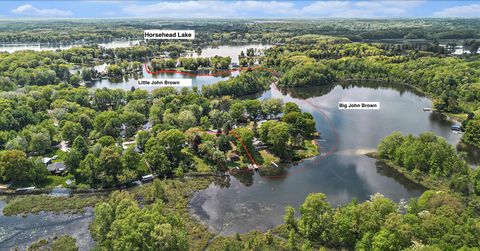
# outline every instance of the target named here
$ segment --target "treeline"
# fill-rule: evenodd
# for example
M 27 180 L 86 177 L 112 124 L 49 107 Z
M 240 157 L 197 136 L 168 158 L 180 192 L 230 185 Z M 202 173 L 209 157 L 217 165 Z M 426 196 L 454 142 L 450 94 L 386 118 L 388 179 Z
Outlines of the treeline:
M 172 69 L 177 67 L 181 67 L 187 70 L 197 70 L 200 68 L 204 68 L 223 69 L 227 69 L 230 67 L 231 59 L 230 57 L 226 57 L 214 56 L 216 57 L 206 58 L 201 57 L 195 58 L 179 58 L 177 64 L 177 60 L 173 59 L 162 59 L 156 58 L 151 60 L 150 65 L 150 69 L 154 71 L 166 69 Z
M 9 151 L 0 151 L 0 182 L 11 182 L 16 185 L 39 186 L 45 185 L 47 175 L 48 175 L 47 169 L 45 167 L 41 162 L 36 159 L 28 158 L 26 154 L 22 151 L 18 150 L 11 150 Z
M 340 61 L 332 61 L 328 62 L 341 78 L 372 78 L 407 83 L 419 88 L 424 91 L 435 96 L 435 108 L 441 110 L 455 113 L 462 112 L 474 112 L 480 105 L 476 97 L 475 92 L 470 89 L 480 77 L 480 72 L 476 66 L 476 63 L 456 58 L 421 57 L 421 58 L 410 60 L 404 57 L 396 57 L 394 58 L 346 58 Z
M 375 194 L 367 201 L 359 203 L 355 200 L 347 204 L 334 208 L 327 200 L 327 196 L 321 193 L 313 193 L 308 196 L 298 210 L 301 217 L 295 218 L 296 213 L 293 207 L 287 206 L 285 210 L 284 224 L 265 233 L 253 232 L 237 236 L 217 238 L 209 245 L 217 250 L 336 250 L 344 249 L 349 250 L 383 251 L 406 250 L 410 251 L 417 250 L 476 250 L 480 244 L 477 237 L 479 232 L 477 224 L 480 219 L 474 202 L 467 205 L 462 198 L 448 192 L 432 191 L 426 191 L 420 197 L 412 199 L 408 202 L 402 202 L 396 203 L 380 194 Z
M 478 238 L 473 237 L 479 234 L 474 222 L 479 220 L 478 215 L 467 209 L 460 198 L 446 192 L 427 191 L 417 199 L 413 199 L 407 204 L 398 204 L 378 194 L 373 196 L 368 201 L 361 203 L 352 202 L 339 208 L 332 208 L 326 200 L 326 196 L 322 194 L 309 194 L 299 210 L 301 215 L 299 219 L 294 219 L 294 209 L 287 206 L 285 218 L 285 230 L 288 234 L 287 249 L 296 249 L 300 247 L 314 247 L 319 245 L 337 248 L 352 248 L 359 250 L 453 250 L 463 248 L 468 250 L 479 246 Z
M 95 218 L 91 226 L 91 230 L 92 236 L 96 242 L 96 247 L 102 250 L 129 250 L 133 249 L 142 250 L 189 250 L 189 236 L 185 226 L 179 214 L 166 209 L 163 202 L 165 196 L 161 182 L 155 181 L 153 191 L 154 203 L 146 205 L 140 205 L 133 195 L 127 192 L 115 192 L 111 194 L 109 200 L 96 205 L 95 210 Z
M 148 66 L 151 71 L 156 71 L 166 69 L 172 69 L 176 68 L 177 64 L 177 60 L 173 59 L 163 59 L 155 58 L 150 61 L 150 65 Z
M 267 54 L 266 65 L 277 67 L 285 73 L 278 85 L 287 87 L 310 85 L 304 81 L 298 81 L 296 77 L 305 78 L 306 73 L 311 72 L 318 79 L 318 72 L 325 71 L 325 66 L 328 71 L 333 71 L 334 78 L 327 78 L 333 81 L 337 78 L 371 78 L 405 82 L 435 95 L 438 99 L 437 108 L 451 112 L 468 111 L 473 112 L 479 106 L 474 91 L 470 91 L 480 77 L 480 72 L 476 66 L 477 59 L 469 60 L 454 58 L 444 58 L 428 56 L 424 57 L 419 52 L 407 51 L 405 56 L 389 56 L 387 52 L 370 45 L 363 45 L 355 43 L 344 43 L 323 37 L 312 38 L 300 37 L 301 41 L 307 40 L 320 41 L 312 45 L 301 45 L 301 43 L 295 43 L 269 50 Z M 332 50 L 323 45 L 334 43 L 338 48 Z M 354 53 L 344 53 L 345 49 L 357 47 Z M 318 48 L 326 56 L 319 57 L 314 53 Z M 319 81 L 317 85 L 323 85 L 325 81 Z M 331 72 L 322 74 L 328 76 Z M 367 51 L 376 51 L 371 54 Z M 288 49 L 288 53 L 282 52 Z M 456 99 L 462 101 L 457 103 Z
M 239 61 L 239 65 L 243 67 L 252 66 L 258 61 L 258 53 L 257 49 L 253 48 L 248 48 L 245 53 L 243 50 L 241 51 L 239 56 L 238 57 Z
M 156 56 L 166 56 L 174 58 L 168 61 L 168 65 L 188 49 L 192 51 L 191 45 L 186 45 L 182 43 L 171 42 L 171 43 L 140 45 L 122 48 L 105 48 L 95 45 L 76 46 L 66 50 L 50 51 L 18 51 L 11 53 L 0 53 L 0 90 L 9 91 L 14 90 L 19 87 L 34 85 L 54 85 L 60 83 L 64 83 L 75 85 L 82 80 L 89 81 L 93 78 L 101 77 L 100 73 L 93 70 L 93 66 L 103 63 L 106 63 L 110 65 L 108 72 L 109 77 L 120 77 L 128 73 L 136 72 L 140 68 L 141 64 L 149 58 Z M 210 64 L 220 69 L 228 68 L 230 61 L 226 58 L 219 57 L 209 60 L 215 64 Z M 160 68 L 165 66 L 160 64 Z M 160 63 L 164 62 L 156 61 Z
M 109 73 L 112 76 L 119 76 L 129 71 L 137 70 L 141 67 L 141 62 L 133 60 L 143 58 L 143 56 L 133 57 L 124 57 L 115 56 L 115 52 L 112 51 L 112 56 L 103 53 L 101 49 L 96 46 L 90 46 L 88 47 L 74 47 L 68 50 L 56 51 L 43 51 L 39 52 L 31 51 L 19 51 L 12 53 L 0 53 L 0 90 L 7 91 L 15 90 L 19 87 L 35 85 L 53 85 L 63 83 L 74 85 L 78 84 L 82 79 L 86 81 L 99 77 L 99 72 L 94 71 L 92 66 L 98 63 L 96 62 L 108 61 L 112 59 L 119 59 L 116 64 L 112 64 Z M 87 66 L 82 70 L 72 71 L 74 65 Z M 132 47 L 128 49 L 134 52 L 136 47 Z
M 281 79 L 278 83 L 279 86 L 286 87 L 303 87 L 310 86 L 327 85 L 335 82 L 336 78 L 335 74 L 331 70 L 330 68 L 322 64 L 316 63 L 310 63 L 303 65 L 299 66 L 295 66 L 288 71 L 283 75 Z
M 69 70 L 70 66 L 66 60 L 60 54 L 53 52 L 39 52 L 23 51 L 11 54 L 5 53 L 0 53 L 0 73 L 3 79 L 1 88 L 4 90 L 14 90 L 17 86 L 57 84 L 61 81 L 68 81 L 70 74 Z
M 466 58 L 444 57 L 437 57 L 431 53 L 426 53 L 421 51 L 407 50 L 401 55 L 392 54 L 388 51 L 380 49 L 381 46 L 352 43 L 347 40 L 321 36 L 308 35 L 295 38 L 292 43 L 270 49 L 266 53 L 265 64 L 270 67 L 274 67 L 284 73 L 277 84 L 281 87 L 296 87 L 322 85 L 333 83 L 339 79 L 371 79 L 384 80 L 399 83 L 406 83 L 431 95 L 434 100 L 434 108 L 440 111 L 454 113 L 463 113 L 467 115 L 463 119 L 463 127 L 465 131 L 464 142 L 479 147 L 478 126 L 480 118 L 480 101 L 478 84 L 480 80 L 479 59 L 474 55 Z
M 229 96 L 238 97 L 250 94 L 252 94 L 267 90 L 269 86 L 273 81 L 271 73 L 260 70 L 250 70 L 241 73 L 240 75 L 211 85 L 206 86 L 202 86 L 202 91 L 206 96 L 211 97 L 215 97 L 227 95 Z
M 108 42 L 117 39 L 132 39 L 140 37 L 144 32 L 128 26 L 128 22 L 119 20 L 115 21 L 96 21 L 92 20 L 88 21 L 64 21 L 66 20 L 56 21 L 52 20 L 46 21 L 45 20 L 33 22 L 17 20 L 10 22 L 2 22 L 0 25 L 0 41 L 4 43 L 17 43 L 21 42 L 28 43 L 59 43 L 59 41 L 64 43 L 85 42 Z
M 378 146 L 378 157 L 387 160 L 404 169 L 415 178 L 436 180 L 441 179 L 448 180 L 448 186 L 453 190 L 464 194 L 475 193 L 480 196 L 480 170 L 472 171 L 470 167 L 457 155 L 456 151 L 446 140 L 431 133 L 423 133 L 416 137 L 410 135 L 404 136 L 397 131 L 382 139 Z M 470 188 L 473 188 L 471 192 Z
M 308 139 L 311 140 L 316 131 L 314 117 L 309 113 L 302 113 L 299 107 L 294 103 L 288 101 L 283 109 L 283 116 L 281 117 L 281 121 L 271 120 L 265 122 L 259 126 L 258 130 L 259 138 L 264 142 L 272 146 L 271 151 L 282 159 L 295 159 L 293 148 L 296 147 L 304 147 L 304 140 Z
M 0 42 L 7 43 L 19 43 L 23 42 L 40 43 L 56 43 L 60 40 L 64 43 L 85 42 L 106 42 L 114 40 L 129 40 L 134 39 L 139 40 L 143 39 L 143 30 L 147 28 L 152 29 L 195 29 L 199 35 L 192 43 L 197 47 L 210 45 L 259 42 L 266 43 L 286 43 L 293 37 L 306 34 L 318 34 L 348 37 L 354 41 L 392 39 L 424 39 L 428 40 L 443 39 L 467 39 L 480 38 L 478 20 L 474 19 L 398 19 L 328 20 L 284 20 L 280 22 L 258 22 L 252 23 L 247 20 L 198 20 L 194 23 L 181 20 L 175 20 L 167 23 L 154 20 L 131 19 L 127 20 L 84 20 L 78 21 L 72 20 L 68 22 L 62 21 L 19 21 L 11 22 L 5 21 L 0 24 Z
M 138 61 L 134 61 L 130 62 L 126 61 L 122 61 L 115 64 L 110 64 L 105 68 L 108 78 L 120 78 L 125 75 L 130 74 L 137 74 L 141 72 L 143 67 L 142 63 Z M 81 76 L 85 82 L 86 81 L 92 80 L 92 76 L 97 77 L 95 78 L 101 77 L 105 77 L 100 73 L 91 68 L 83 68 L 81 74 Z

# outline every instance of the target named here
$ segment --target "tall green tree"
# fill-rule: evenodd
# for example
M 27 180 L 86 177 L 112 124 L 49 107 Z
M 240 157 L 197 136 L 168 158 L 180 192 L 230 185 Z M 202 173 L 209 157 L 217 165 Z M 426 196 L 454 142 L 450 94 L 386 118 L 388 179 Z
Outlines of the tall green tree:
M 84 131 L 84 130 L 80 124 L 75 122 L 68 121 L 67 120 L 61 129 L 62 137 L 65 141 L 69 142 L 70 145 L 72 145 L 76 137 L 83 135 Z
M 321 193 L 313 193 L 309 194 L 300 208 L 301 217 L 298 223 L 299 229 L 303 236 L 311 241 L 315 243 L 320 243 L 324 242 L 328 237 L 327 233 L 330 220 L 330 213 L 332 209 L 330 205 L 326 200 L 326 196 Z

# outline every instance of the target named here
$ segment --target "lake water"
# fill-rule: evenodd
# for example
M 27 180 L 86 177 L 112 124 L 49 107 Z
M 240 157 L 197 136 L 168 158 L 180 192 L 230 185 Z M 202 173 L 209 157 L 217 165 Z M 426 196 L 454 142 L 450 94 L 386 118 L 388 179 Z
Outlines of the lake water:
M 273 46 L 270 45 L 254 44 L 251 44 L 247 45 L 226 45 L 215 47 L 210 47 L 202 49 L 201 53 L 199 54 L 195 53 L 189 56 L 194 57 L 208 57 L 208 58 L 216 56 L 231 57 L 232 61 L 232 63 L 239 63 L 239 61 L 238 57 L 242 51 L 246 54 L 247 49 L 252 48 L 256 49 L 257 50 L 264 50 L 269 48 Z
M 20 250 L 24 250 L 32 243 L 41 239 L 64 235 L 69 235 L 77 239 L 77 245 L 80 250 L 88 250 L 93 247 L 94 243 L 89 231 L 88 226 L 93 220 L 93 208 L 86 208 L 86 212 L 79 214 L 57 214 L 49 213 L 29 214 L 25 216 L 4 216 L 2 212 L 6 204 L 5 201 L 0 200 L 0 250 L 14 250 L 17 246 Z
M 238 75 L 238 72 L 232 72 L 230 73 L 226 72 L 213 76 L 206 76 L 204 75 L 211 72 L 205 71 L 197 71 L 197 73 L 204 76 L 193 76 L 185 74 L 175 73 L 164 73 L 153 75 L 148 74 L 144 68 L 141 76 L 131 77 L 123 79 L 103 79 L 95 81 L 88 85 L 89 87 L 98 88 L 121 88 L 129 91 L 132 87 L 144 89 L 148 90 L 152 90 L 159 87 L 141 86 L 140 88 L 137 84 L 137 78 L 156 79 L 192 79 L 192 86 L 200 87 L 204 85 L 209 85 L 219 81 L 228 79 L 230 77 Z M 258 50 L 263 50 L 270 47 L 270 45 L 252 44 L 248 45 L 237 45 L 227 46 L 211 47 L 203 49 L 201 53 L 199 54 L 194 53 L 188 56 L 194 57 L 198 57 L 229 56 L 232 58 L 232 62 L 238 63 L 238 56 L 243 50 L 245 54 L 248 48 L 254 48 Z M 96 71 L 101 71 L 105 69 L 106 65 L 95 66 Z
M 163 73 L 151 75 L 146 72 L 144 67 L 141 75 L 134 77 L 129 77 L 117 80 L 113 79 L 101 79 L 93 82 L 87 85 L 88 87 L 97 88 L 120 88 L 126 90 L 130 90 L 132 87 L 137 88 L 148 90 L 150 91 L 154 89 L 159 88 L 158 86 L 139 86 L 137 83 L 137 79 L 192 79 L 192 87 L 195 86 L 200 88 L 204 85 L 209 85 L 220 81 L 225 80 L 232 76 L 237 76 L 240 72 L 223 72 L 223 74 L 212 76 L 194 76 L 178 73 Z M 208 71 L 198 71 L 197 73 L 202 74 L 206 74 L 211 72 Z
M 55 50 L 60 49 L 62 50 L 69 49 L 75 46 L 79 46 L 83 44 L 40 44 L 39 43 L 35 44 L 31 43 L 23 43 L 19 44 L 0 44 L 0 52 L 7 52 L 11 53 L 16 51 L 25 50 L 43 51 L 46 50 Z M 113 41 L 105 43 L 98 43 L 98 45 L 107 48 L 118 48 L 129 47 L 133 45 L 138 44 L 139 40 L 135 40 L 133 41 Z
M 212 230 L 222 235 L 228 235 L 237 232 L 246 232 L 254 229 L 265 230 L 283 223 L 284 206 L 291 205 L 298 208 L 309 193 L 318 192 L 326 194 L 330 203 L 335 206 L 349 202 L 355 198 L 362 202 L 378 192 L 395 201 L 419 196 L 425 189 L 363 154 L 375 150 L 380 140 L 394 131 L 398 131 L 417 135 L 422 132 L 431 131 L 443 137 L 455 146 L 462 135 L 450 131 L 451 123 L 438 114 L 423 111 L 423 107 L 432 107 L 432 101 L 403 87 L 395 89 L 388 86 L 381 87 L 376 83 L 359 83 L 355 85 L 348 84 L 297 90 L 287 94 L 275 89 L 270 90 L 261 95 L 260 99 L 273 97 L 297 103 L 303 111 L 312 113 L 316 121 L 316 126 L 322 135 L 320 142 L 322 155 L 336 147 L 336 151 L 327 157 L 321 156 L 305 160 L 289 168 L 288 173 L 296 173 L 283 178 L 273 178 L 263 177 L 257 174 L 244 174 L 239 177 L 231 177 L 222 184 L 211 184 L 207 189 L 197 192 L 190 204 L 192 214 L 209 225 Z M 339 110 L 337 106 L 339 101 L 359 101 L 380 102 L 381 110 Z M 327 115 L 338 135 L 338 145 L 336 135 L 324 115 Z

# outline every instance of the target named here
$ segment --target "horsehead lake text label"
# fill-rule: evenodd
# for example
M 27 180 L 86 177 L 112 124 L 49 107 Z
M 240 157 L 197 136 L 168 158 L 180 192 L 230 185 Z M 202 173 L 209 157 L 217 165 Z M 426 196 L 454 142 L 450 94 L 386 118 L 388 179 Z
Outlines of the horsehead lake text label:
M 180 39 L 187 40 L 191 40 L 195 39 L 195 31 L 193 30 L 144 30 L 144 39 L 147 40 L 153 39 L 170 40 Z

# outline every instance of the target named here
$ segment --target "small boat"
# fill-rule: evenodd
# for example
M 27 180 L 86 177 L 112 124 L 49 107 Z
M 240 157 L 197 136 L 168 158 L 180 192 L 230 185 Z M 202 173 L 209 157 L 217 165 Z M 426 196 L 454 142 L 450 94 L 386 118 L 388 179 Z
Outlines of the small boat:
M 451 126 L 451 130 L 456 131 L 461 131 L 462 128 L 461 125 L 456 124 L 458 125 L 453 125 Z
M 154 178 L 153 174 L 147 174 L 149 175 L 142 176 L 142 177 L 141 181 L 144 182 L 152 181 Z
M 427 108 L 423 108 L 423 111 L 432 111 L 432 108 L 431 108 L 425 107 Z
M 31 187 L 18 188 L 17 187 L 16 192 L 29 192 L 35 190 L 35 187 L 33 186 Z
M 278 166 L 275 162 L 271 161 L 272 165 L 274 165 L 275 167 L 279 167 Z

